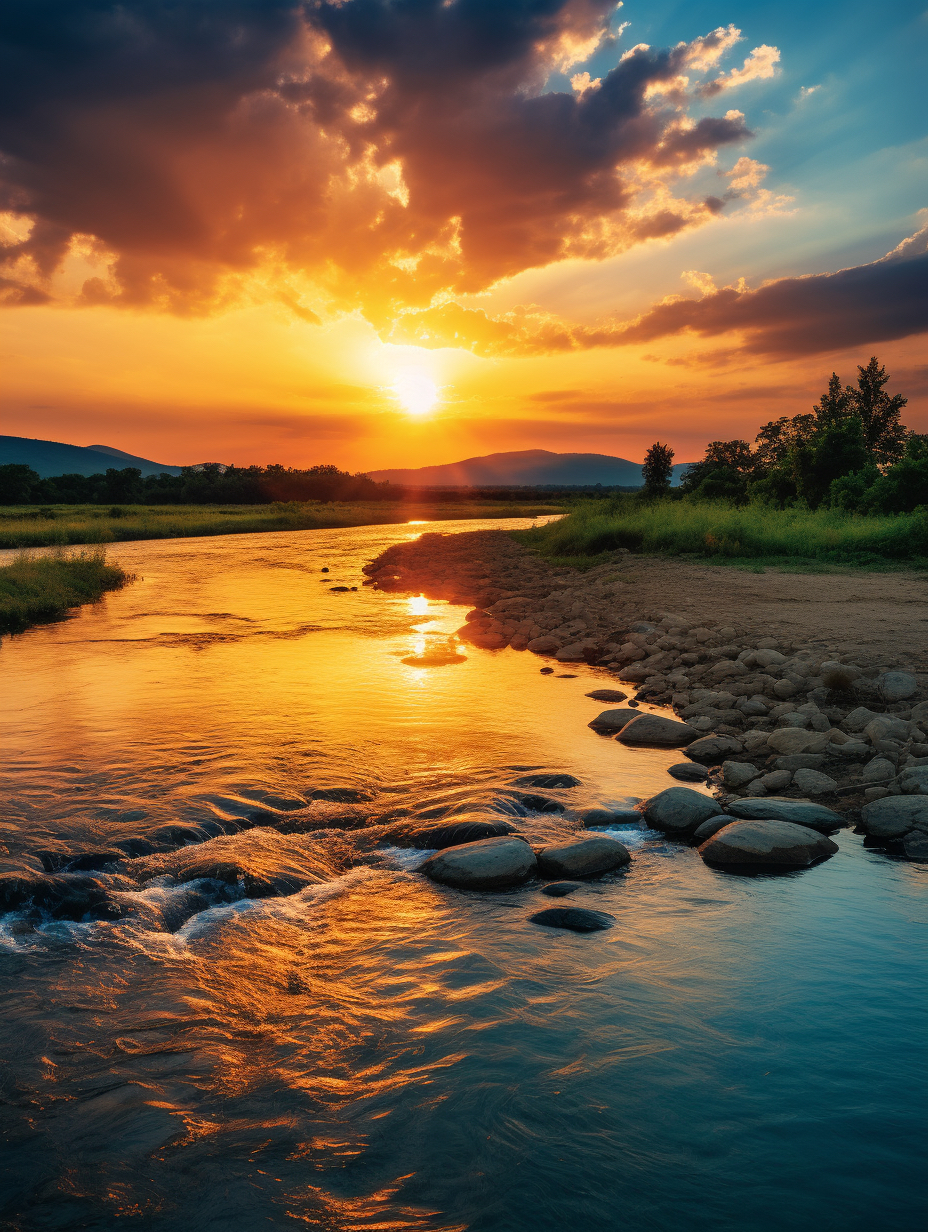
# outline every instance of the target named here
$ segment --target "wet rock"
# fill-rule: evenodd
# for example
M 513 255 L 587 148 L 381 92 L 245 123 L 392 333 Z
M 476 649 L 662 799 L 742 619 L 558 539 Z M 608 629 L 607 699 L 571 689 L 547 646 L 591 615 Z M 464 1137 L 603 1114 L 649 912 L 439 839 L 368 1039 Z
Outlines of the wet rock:
M 701 734 L 698 730 L 688 724 L 653 714 L 639 714 L 622 729 L 617 739 L 623 743 L 633 745 L 654 745 L 666 747 L 678 747 L 687 745 L 698 739 Z
M 65 869 L 72 872 L 81 871 L 99 871 L 124 859 L 125 855 L 123 851 L 116 848 L 99 849 L 82 853 L 72 859 L 65 865 Z
M 700 846 L 699 854 L 707 864 L 723 868 L 764 868 L 768 869 L 806 867 L 838 852 L 838 845 L 823 835 L 805 826 L 778 820 L 736 821 L 725 827 Z
M 845 825 L 845 820 L 841 815 L 822 805 L 813 802 L 782 797 L 769 796 L 759 799 L 744 799 L 733 802 L 728 810 L 738 818 L 753 820 L 777 820 L 808 827 L 827 833 Z
M 382 841 L 401 847 L 438 850 L 515 833 L 515 826 L 503 819 L 466 815 L 455 820 L 429 825 L 409 825 L 396 827 L 385 834 Z
M 722 814 L 723 810 L 715 800 L 692 789 L 683 787 L 671 787 L 657 794 L 642 804 L 641 811 L 650 826 L 671 835 L 686 835 L 693 832 L 700 824 L 712 817 Z
M 607 913 L 579 908 L 550 908 L 536 913 L 529 917 L 530 921 L 541 926 L 568 930 L 581 933 L 585 933 L 607 929 L 614 923 L 615 917 Z
M 564 805 L 557 801 L 541 795 L 524 793 L 516 793 L 516 798 L 526 813 L 561 813 L 565 812 Z
M 616 825 L 627 826 L 638 826 L 641 822 L 641 813 L 633 809 L 619 809 L 592 808 L 582 811 L 579 815 L 579 820 L 584 827 L 612 826 Z
M 713 817 L 699 825 L 693 833 L 692 839 L 695 844 L 699 845 L 706 841 L 726 826 L 739 820 L 733 815 L 725 813 L 718 816 Z
M 520 838 L 510 837 L 492 837 L 464 845 L 447 848 L 428 858 L 419 870 L 434 881 L 462 889 L 495 889 L 517 884 L 526 879 L 536 868 L 536 858 L 529 844 Z
M 329 591 L 339 593 L 344 592 L 348 592 L 350 588 L 347 586 L 341 585 L 329 587 Z
M 918 830 L 928 834 L 928 797 L 919 795 L 888 795 L 865 805 L 861 814 L 862 825 L 869 836 L 876 838 L 894 839 L 901 838 L 910 831 Z
M 907 859 L 915 862 L 928 863 L 928 833 L 917 830 L 913 830 L 904 836 L 902 841 L 903 851 Z
M 914 695 L 917 690 L 917 679 L 913 673 L 905 671 L 890 671 L 882 674 L 878 679 L 877 684 L 881 695 L 884 701 L 891 703 L 904 700 Z
M 570 774 L 550 773 L 543 773 L 535 775 L 528 775 L 515 780 L 515 785 L 523 787 L 534 787 L 547 789 L 570 788 L 582 785 L 580 780 Z
M 363 789 L 344 787 L 327 788 L 315 789 L 309 793 L 309 800 L 321 800 L 339 803 L 350 803 L 369 802 L 375 799 L 374 793 Z
M 544 667 L 540 669 L 540 674 L 546 674 L 548 675 L 553 674 L 554 670 L 552 667 Z M 526 648 L 531 650 L 531 641 Z
M 157 845 L 174 847 L 192 843 L 199 843 L 205 841 L 210 837 L 206 831 L 196 826 L 177 824 L 167 824 L 155 828 L 148 832 L 147 837 Z
M 816 770 L 808 769 L 800 769 L 795 772 L 793 779 L 795 786 L 804 794 L 808 796 L 823 795 L 834 791 L 838 786 L 837 781 L 829 776 Z
M 526 648 L 531 652 L 538 654 L 552 655 L 560 649 L 561 644 L 556 638 L 542 635 L 529 641 Z
M 607 702 L 619 702 L 625 700 L 628 695 L 624 691 L 615 689 L 598 689 L 586 694 L 587 697 L 595 700 Z
M 537 855 L 539 872 L 544 876 L 559 877 L 582 877 L 598 875 L 629 863 L 630 855 L 624 845 L 615 839 L 602 835 L 588 835 L 574 840 L 545 847 Z
M 617 708 L 603 711 L 587 725 L 598 732 L 618 732 L 634 719 L 642 717 L 634 708 Z
M 583 887 L 581 882 L 564 881 L 556 882 L 547 883 L 541 887 L 541 892 L 548 896 L 559 898 L 564 897 Z
M 686 747 L 684 755 L 689 758 L 705 765 L 715 765 L 721 762 L 725 757 L 741 753 L 744 747 L 741 741 L 732 737 L 724 735 L 710 735 L 701 737 Z
M 679 763 L 669 767 L 667 772 L 670 776 L 682 781 L 693 782 L 705 781 L 708 775 L 707 769 L 703 766 L 692 763 Z

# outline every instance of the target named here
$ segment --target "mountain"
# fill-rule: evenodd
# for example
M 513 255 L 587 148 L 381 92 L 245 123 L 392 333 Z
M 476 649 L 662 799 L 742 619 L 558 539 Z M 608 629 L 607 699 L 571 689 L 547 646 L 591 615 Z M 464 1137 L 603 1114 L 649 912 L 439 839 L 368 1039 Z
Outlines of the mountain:
M 109 468 L 123 469 L 127 467 L 136 467 L 146 476 L 165 473 L 180 475 L 180 467 L 157 463 L 108 446 L 100 445 L 81 447 L 63 443 L 11 436 L 0 436 L 0 465 L 15 463 L 28 465 L 44 479 L 68 473 L 88 476 L 103 473 Z
M 599 484 L 606 486 L 640 487 L 642 483 L 642 466 L 629 460 L 608 455 L 588 453 L 557 453 L 541 449 L 499 453 L 467 459 L 460 462 L 412 469 L 393 469 L 368 472 L 374 480 L 401 485 L 430 487 L 487 486 L 591 486 Z M 689 463 L 674 465 L 672 484 L 678 486 L 683 472 Z

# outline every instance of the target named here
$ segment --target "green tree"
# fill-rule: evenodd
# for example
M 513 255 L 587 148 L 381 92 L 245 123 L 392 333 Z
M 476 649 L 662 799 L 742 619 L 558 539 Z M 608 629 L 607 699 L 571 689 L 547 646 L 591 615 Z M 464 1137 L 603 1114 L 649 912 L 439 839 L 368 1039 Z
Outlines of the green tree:
M 810 508 L 817 508 L 828 495 L 832 484 L 835 480 L 864 468 L 871 459 L 865 442 L 862 424 L 857 416 L 852 415 L 835 419 L 810 441 L 797 444 L 791 452 L 792 473 L 798 497 L 805 499 Z
M 866 444 L 878 464 L 892 463 L 901 459 L 905 452 L 906 430 L 900 421 L 901 410 L 907 405 L 907 399 L 899 395 L 890 396 L 884 389 L 890 378 L 874 355 L 866 366 L 858 366 L 858 386 L 856 390 L 849 390 L 854 413 L 861 419 Z
M 646 452 L 643 466 L 644 492 L 650 496 L 656 496 L 665 493 L 671 485 L 673 466 L 674 450 L 667 445 L 656 441 Z
M 17 505 L 29 503 L 33 490 L 40 482 L 40 475 L 27 465 L 13 463 L 0 466 L 0 505 Z
M 737 439 L 729 441 L 713 441 L 707 447 L 703 459 L 687 468 L 682 485 L 684 491 L 705 499 L 728 499 L 740 504 L 747 499 L 747 484 L 757 473 L 756 459 L 747 441 Z

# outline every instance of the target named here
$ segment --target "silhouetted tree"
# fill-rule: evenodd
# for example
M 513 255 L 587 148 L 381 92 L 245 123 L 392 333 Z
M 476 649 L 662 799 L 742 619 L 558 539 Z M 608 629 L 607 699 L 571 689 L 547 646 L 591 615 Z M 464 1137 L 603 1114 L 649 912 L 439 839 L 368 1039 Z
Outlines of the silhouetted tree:
M 862 424 L 866 445 L 878 463 L 890 463 L 901 459 L 905 452 L 906 430 L 900 421 L 901 410 L 907 405 L 907 399 L 899 395 L 889 396 L 883 388 L 890 378 L 874 355 L 865 367 L 858 365 L 858 389 L 848 391 L 852 400 L 852 412 L 859 416 Z
M 40 475 L 26 464 L 12 463 L 0 466 L 0 505 L 16 505 L 29 503 L 34 489 L 40 482 Z
M 646 452 L 643 467 L 644 490 L 646 494 L 653 496 L 659 495 L 667 491 L 671 484 L 673 469 L 674 450 L 667 445 L 656 441 Z

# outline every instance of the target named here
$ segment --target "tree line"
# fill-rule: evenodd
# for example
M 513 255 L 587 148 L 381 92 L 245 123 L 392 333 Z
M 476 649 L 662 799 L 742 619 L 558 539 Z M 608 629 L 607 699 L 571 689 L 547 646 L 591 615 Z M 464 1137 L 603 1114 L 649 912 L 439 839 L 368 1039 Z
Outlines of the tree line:
M 836 508 L 850 512 L 883 514 L 906 513 L 928 503 L 928 436 L 912 432 L 901 423 L 901 412 L 908 402 L 904 396 L 888 394 L 885 387 L 890 378 L 875 356 L 865 366 L 859 365 L 856 386 L 843 385 L 836 372 L 812 411 L 770 421 L 762 426 L 752 447 L 746 440 L 712 441 L 701 460 L 688 468 L 675 495 L 745 504 L 756 500 L 782 509 L 792 506 Z M 673 450 L 659 441 L 649 448 L 644 465 L 644 497 L 669 496 Z

